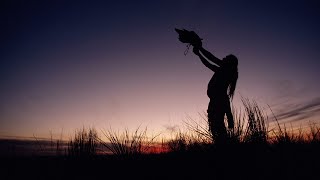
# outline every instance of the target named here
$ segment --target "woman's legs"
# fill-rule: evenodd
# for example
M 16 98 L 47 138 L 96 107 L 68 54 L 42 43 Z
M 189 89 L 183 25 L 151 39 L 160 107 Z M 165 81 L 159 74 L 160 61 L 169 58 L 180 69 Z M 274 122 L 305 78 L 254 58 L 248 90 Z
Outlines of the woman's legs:
M 221 143 L 225 143 L 227 135 L 227 133 L 224 121 L 225 112 L 225 108 L 224 104 L 225 104 L 224 100 L 220 100 L 217 98 L 213 99 L 215 100 L 210 100 L 207 112 L 208 114 L 209 129 L 211 132 L 215 142 L 221 144 Z

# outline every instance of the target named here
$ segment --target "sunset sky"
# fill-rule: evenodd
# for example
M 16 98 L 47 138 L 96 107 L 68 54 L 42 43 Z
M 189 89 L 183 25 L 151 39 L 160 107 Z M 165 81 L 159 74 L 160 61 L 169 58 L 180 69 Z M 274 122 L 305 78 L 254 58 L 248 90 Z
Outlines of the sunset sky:
M 203 40 L 203 46 L 221 59 L 228 54 L 235 54 L 239 60 L 239 78 L 235 94 L 234 103 L 236 107 L 240 107 L 240 95 L 256 100 L 264 108 L 269 104 L 279 121 L 304 125 L 310 121 L 320 123 L 320 68 L 320 4 L 316 1 L 202 1 L 198 0 L 164 1 L 69 1 L 7 1 L 1 2 L 0 8 L 1 28 L 0 38 L 1 80 L 0 99 L 0 137 L 17 136 L 28 137 L 37 136 L 42 137 L 49 136 L 49 132 L 67 134 L 82 127 L 94 127 L 99 130 L 111 128 L 117 130 L 134 129 L 141 125 L 153 133 L 166 132 L 183 124 L 187 117 L 199 118 L 198 114 L 206 111 L 209 100 L 206 94 L 207 84 L 213 74 L 191 51 L 185 56 L 186 44 L 180 43 L 174 28 L 183 28 L 195 31 Z M 271 112 L 266 108 L 266 114 Z

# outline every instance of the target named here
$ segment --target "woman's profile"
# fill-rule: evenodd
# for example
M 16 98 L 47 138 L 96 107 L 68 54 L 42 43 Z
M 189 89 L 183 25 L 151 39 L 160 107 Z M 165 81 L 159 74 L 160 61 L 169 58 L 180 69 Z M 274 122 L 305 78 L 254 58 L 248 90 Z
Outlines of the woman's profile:
M 226 127 L 224 121 L 225 115 L 227 116 L 228 128 L 230 129 L 234 128 L 234 121 L 231 109 L 230 102 L 233 97 L 238 77 L 238 60 L 235 56 L 231 54 L 227 56 L 221 60 L 216 57 L 208 51 L 202 47 L 201 38 L 196 34 L 192 31 L 181 30 L 179 31 L 175 30 L 180 34 L 179 38 L 181 42 L 185 42 L 190 43 L 193 47 L 193 51 L 200 59 L 203 64 L 207 67 L 214 72 L 212 77 L 208 84 L 207 94 L 210 99 L 207 111 L 208 115 L 209 130 L 210 130 L 216 143 L 223 143 L 226 141 L 227 133 Z

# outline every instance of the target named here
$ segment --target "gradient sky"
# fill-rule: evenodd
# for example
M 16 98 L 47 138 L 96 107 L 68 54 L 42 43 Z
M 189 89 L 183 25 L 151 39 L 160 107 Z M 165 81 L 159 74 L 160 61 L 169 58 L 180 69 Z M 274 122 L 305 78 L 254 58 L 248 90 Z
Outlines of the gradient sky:
M 206 94 L 207 84 L 213 73 L 203 65 L 191 51 L 185 56 L 186 45 L 178 41 L 178 36 L 174 28 L 184 28 L 196 31 L 203 40 L 203 46 L 221 59 L 231 53 L 239 58 L 239 77 L 234 104 L 240 106 L 240 95 L 253 99 L 263 106 L 270 105 L 279 120 L 283 122 L 293 122 L 301 124 L 311 121 L 320 122 L 320 86 L 319 82 L 320 52 L 320 7 L 318 1 L 202 1 L 198 0 L 188 1 L 88 1 L 9 1 L 1 1 L 1 41 L 1 45 L 0 136 L 48 136 L 50 131 L 57 134 L 63 132 L 67 134 L 84 126 L 92 126 L 98 129 L 106 129 L 110 127 L 117 130 L 134 129 L 140 125 L 149 129 L 152 133 L 165 132 L 169 129 L 182 125 L 187 116 L 198 118 L 198 113 L 205 112 L 209 100 Z

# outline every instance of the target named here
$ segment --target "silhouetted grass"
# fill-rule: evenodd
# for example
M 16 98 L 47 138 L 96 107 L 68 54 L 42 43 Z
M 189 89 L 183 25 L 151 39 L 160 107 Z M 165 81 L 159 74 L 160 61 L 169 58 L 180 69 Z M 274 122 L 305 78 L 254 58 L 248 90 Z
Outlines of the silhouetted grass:
M 273 145 L 280 145 L 284 146 L 296 144 L 300 144 L 301 145 L 319 143 L 320 137 L 320 127 L 316 126 L 316 124 L 314 123 L 309 123 L 309 131 L 305 132 L 303 132 L 303 128 L 301 126 L 297 129 L 293 129 L 292 125 L 290 129 L 288 129 L 286 123 L 280 124 L 276 116 L 273 114 L 276 122 L 276 129 L 272 129 L 272 137 L 270 137 L 270 139 Z M 270 107 L 269 107 L 272 113 L 273 113 L 271 109 Z
M 62 131 L 59 138 L 57 139 L 56 137 L 54 140 L 52 132 L 50 130 L 50 138 L 39 138 L 34 135 L 33 134 L 33 139 L 34 137 L 36 143 L 34 144 L 37 146 L 36 151 L 34 154 L 37 155 L 54 155 L 58 156 L 67 155 L 67 146 L 68 148 L 67 142 L 63 140 L 62 135 Z
M 98 141 L 98 136 L 96 130 L 93 128 L 88 129 L 82 128 L 81 130 L 77 131 L 76 132 L 74 138 L 71 139 L 68 144 L 68 155 L 71 156 L 82 157 L 86 157 L 94 155 L 96 155 L 97 151 Z
M 320 145 L 320 127 L 316 126 L 316 124 L 312 123 L 309 124 L 310 129 L 309 133 L 307 135 L 307 141 L 312 144 L 315 144 Z
M 268 127 L 266 121 L 267 123 L 268 118 L 263 112 L 256 102 L 257 101 L 251 100 L 251 101 L 247 98 L 241 98 L 243 105 L 245 109 L 245 113 L 247 124 L 246 130 L 244 132 L 244 137 L 243 141 L 247 143 L 262 144 L 266 144 L 268 139 Z
M 131 133 L 127 128 L 124 132 L 111 130 L 103 131 L 104 140 L 98 136 L 96 130 L 92 128 L 76 131 L 74 136 L 69 140 L 67 152 L 68 158 L 58 158 L 61 154 L 57 153 L 55 157 L 46 158 L 14 159 L 4 159 L 3 161 L 7 170 L 4 174 L 5 179 L 20 179 L 34 176 L 33 171 L 37 169 L 37 176 L 46 179 L 53 176 L 53 179 L 99 179 L 98 175 L 102 175 L 102 179 L 114 175 L 113 179 L 151 179 L 156 176 L 160 179 L 290 179 L 294 178 L 301 179 L 311 179 L 317 175 L 320 145 L 320 127 L 311 122 L 306 130 L 301 127 L 296 130 L 292 127 L 288 128 L 286 124 L 282 124 L 275 118 L 276 126 L 269 131 L 269 121 L 262 109 L 255 101 L 243 98 L 244 110 L 233 108 L 233 112 L 235 124 L 233 129 L 228 130 L 228 143 L 220 146 L 216 144 L 209 130 L 206 113 L 199 114 L 200 120 L 196 120 L 190 117 L 185 122 L 186 130 L 176 132 L 171 139 L 163 140 L 162 147 L 163 151 L 157 154 L 149 153 L 154 145 L 158 143 L 156 136 L 150 138 L 147 134 L 147 128 L 143 129 L 138 128 Z M 98 146 L 103 146 L 111 152 L 111 156 L 104 154 L 97 154 Z M 61 152 L 61 141 L 54 142 L 51 134 L 51 148 L 56 145 L 57 152 Z M 17 169 L 23 173 L 14 173 Z M 31 162 L 35 165 L 30 166 Z
M 309 123 L 309 131 L 303 132 L 301 127 L 297 129 L 288 129 L 285 123 L 280 124 L 275 116 L 276 127 L 270 130 L 269 129 L 269 122 L 268 117 L 256 101 L 245 98 L 241 98 L 244 110 L 233 108 L 234 124 L 234 128 L 228 130 L 228 137 L 226 141 L 227 145 L 260 145 L 267 146 L 280 145 L 284 146 L 294 144 L 319 144 L 320 140 L 320 128 L 314 124 Z M 167 146 L 170 151 L 179 152 L 186 151 L 203 150 L 205 151 L 209 149 L 210 145 L 215 146 L 214 139 L 208 127 L 208 120 L 206 114 L 199 114 L 200 122 L 188 116 L 188 121 L 184 122 L 188 131 L 184 132 L 179 131 L 171 140 L 167 141 Z
M 209 151 L 215 144 L 215 140 L 209 130 L 208 121 L 206 113 L 199 113 L 199 120 L 189 117 L 183 122 L 186 127 L 186 131 L 180 131 L 176 132 L 171 139 L 163 140 L 161 144 L 156 139 L 159 135 L 152 137 L 147 137 L 147 128 L 143 129 L 138 128 L 131 133 L 127 128 L 123 132 L 111 130 L 102 131 L 106 141 L 99 138 L 96 130 L 92 128 L 86 129 L 84 128 L 76 132 L 73 138 L 69 140 L 66 152 L 68 156 L 89 156 L 97 154 L 98 146 L 104 147 L 108 151 L 104 153 L 110 153 L 119 157 L 125 157 L 136 156 L 152 152 L 160 153 L 173 152 L 202 152 Z M 310 123 L 308 131 L 304 131 L 301 127 L 297 129 L 287 128 L 286 124 L 280 124 L 277 118 L 274 116 L 276 125 L 273 129 L 269 130 L 268 117 L 256 101 L 245 98 L 241 98 L 244 110 L 240 109 L 232 108 L 234 119 L 234 128 L 227 131 L 228 135 L 226 144 L 235 146 L 240 145 L 255 144 L 271 146 L 284 146 L 297 144 L 313 144 L 320 145 L 320 128 L 315 124 Z M 58 140 L 54 144 L 51 133 L 51 149 L 56 145 L 56 155 L 63 155 L 62 141 Z M 153 151 L 152 149 L 158 149 Z
M 53 136 L 51 130 L 50 133 L 50 147 L 52 150 L 55 149 L 55 152 L 57 156 L 63 155 L 66 154 L 66 150 L 63 146 L 64 142 L 62 138 L 62 132 L 60 133 L 60 137 L 59 139 L 53 140 Z
M 111 129 L 104 131 L 103 132 L 104 136 L 106 137 L 108 141 L 106 142 L 100 139 L 100 143 L 115 155 L 119 157 L 125 157 L 136 156 L 149 152 L 153 143 L 154 143 L 154 139 L 158 136 L 151 137 L 153 138 L 148 138 L 147 133 L 147 127 L 143 130 L 141 130 L 139 126 L 132 134 L 128 129 L 125 129 L 125 131 L 121 133 L 115 131 Z
M 270 138 L 272 142 L 272 144 L 277 145 L 281 145 L 298 144 L 302 144 L 306 142 L 306 140 L 303 136 L 302 128 L 300 128 L 298 129 L 298 133 L 296 133 L 292 127 L 291 127 L 290 131 L 287 127 L 286 124 L 283 124 L 281 128 L 281 126 L 278 122 L 277 124 L 277 128 L 276 130 L 272 130 L 273 137 Z
M 172 152 L 183 152 L 187 150 L 187 146 L 189 146 L 187 137 L 186 136 L 186 135 L 180 132 L 176 133 L 174 138 L 170 140 L 166 143 L 167 146 L 169 151 Z

